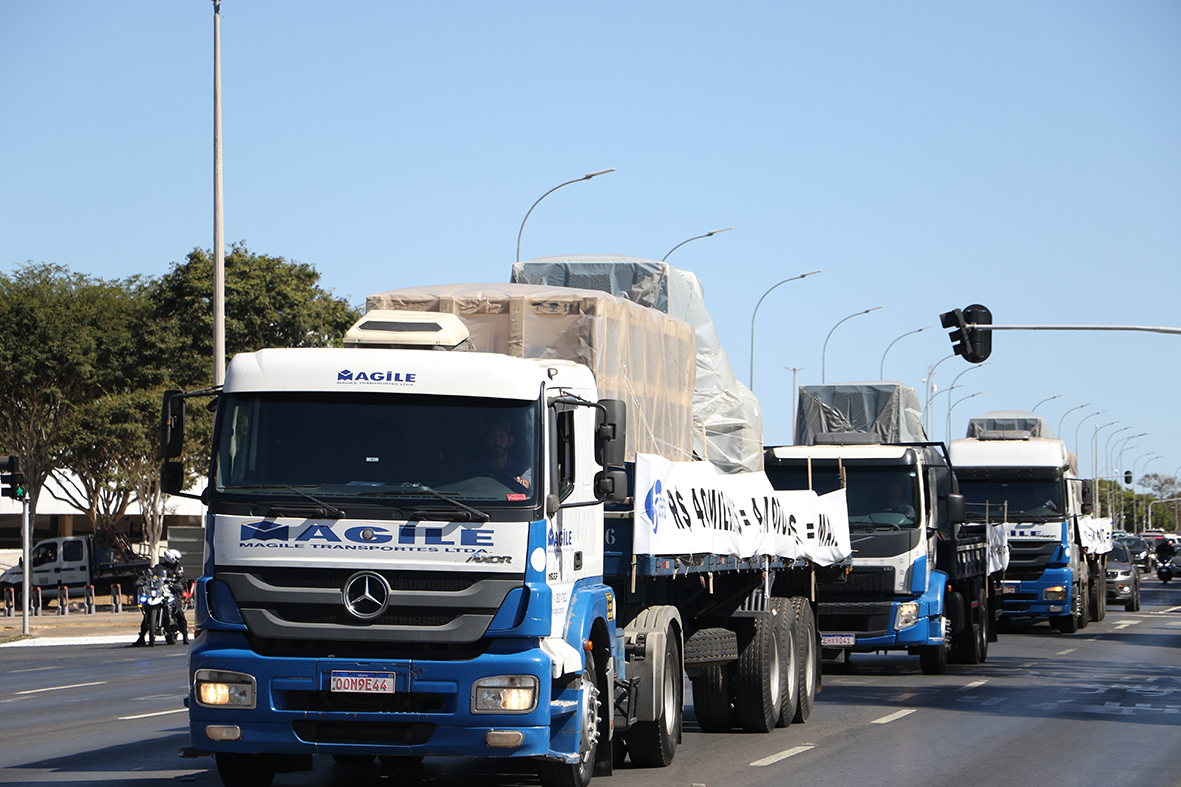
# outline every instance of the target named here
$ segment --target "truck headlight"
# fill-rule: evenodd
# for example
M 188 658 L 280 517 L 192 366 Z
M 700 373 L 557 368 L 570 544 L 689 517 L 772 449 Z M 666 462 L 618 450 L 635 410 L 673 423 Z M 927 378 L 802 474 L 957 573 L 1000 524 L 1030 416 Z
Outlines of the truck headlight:
M 1061 586 L 1055 586 L 1051 587 L 1048 587 L 1043 590 L 1043 599 L 1047 601 L 1057 601 L 1066 600 L 1068 596 L 1068 588 Z
M 194 693 L 197 703 L 204 707 L 229 707 L 245 709 L 253 709 L 256 704 L 256 682 L 253 676 L 245 673 L 218 670 L 200 669 L 194 675 Z
M 507 675 L 479 679 L 473 684 L 471 709 L 473 713 L 524 713 L 534 710 L 537 700 L 538 679 L 530 675 Z
M 919 602 L 904 602 L 899 605 L 896 614 L 896 622 L 895 627 L 897 631 L 914 625 L 919 619 Z

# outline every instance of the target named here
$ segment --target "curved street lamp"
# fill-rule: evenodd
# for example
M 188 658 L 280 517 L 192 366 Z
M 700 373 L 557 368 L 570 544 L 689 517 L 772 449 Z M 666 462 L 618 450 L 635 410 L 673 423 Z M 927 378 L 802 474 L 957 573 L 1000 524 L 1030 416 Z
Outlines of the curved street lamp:
M 692 237 L 674 246 L 662 259 L 662 261 L 666 261 L 673 251 L 690 242 L 695 240 L 709 237 L 724 232 L 732 230 L 734 227 L 728 227 L 722 229 L 711 231 L 703 235 Z
M 956 384 L 961 377 L 971 371 L 990 365 L 990 361 L 976 365 L 972 365 L 967 369 L 958 374 L 953 380 L 951 388 L 959 387 Z M 949 405 L 946 429 L 946 437 L 950 443 L 951 419 L 951 405 L 949 396 Z
M 615 171 L 615 167 L 589 173 L 582 177 L 562 183 L 546 192 L 534 203 L 526 214 L 519 229 L 517 246 L 516 261 L 520 262 L 520 249 L 522 233 L 526 222 L 533 210 L 546 196 L 563 187 L 574 183 L 588 180 L 601 175 L 610 173 Z
M 954 403 L 949 405 L 947 438 L 948 442 L 950 442 L 950 433 L 951 413 L 955 406 L 969 399 L 973 398 L 982 394 L 984 392 L 978 392 L 965 397 L 964 397 Z M 950 396 L 949 401 L 950 403 Z
M 1087 415 L 1082 418 L 1076 426 L 1076 433 L 1074 445 L 1076 455 L 1079 455 L 1079 434 L 1082 424 L 1089 419 L 1105 412 L 1105 410 L 1101 410 Z
M 928 369 L 927 377 L 923 381 L 926 387 L 926 394 L 924 402 L 924 409 L 922 417 L 924 425 L 924 431 L 930 431 L 930 417 L 929 413 L 930 409 L 931 401 L 934 395 L 931 390 L 933 383 L 934 372 L 942 363 L 958 356 L 954 353 L 941 359 Z
M 931 325 L 907 332 L 898 337 L 889 344 L 883 354 L 881 361 L 879 373 L 879 379 L 884 380 L 884 365 L 886 357 L 889 351 L 898 341 L 907 336 L 915 334 L 937 326 Z
M 758 309 L 763 301 L 773 290 L 786 283 L 802 279 L 812 275 L 819 274 L 823 270 L 816 270 L 783 280 L 774 285 L 765 292 L 760 298 L 752 314 L 751 327 L 750 371 L 748 381 L 749 387 L 753 392 L 754 345 L 755 323 Z
M 1062 426 L 1064 422 L 1067 415 L 1076 410 L 1084 408 L 1090 406 L 1090 402 L 1082 405 L 1072 408 L 1065 413 L 1060 420 L 1058 430 L 1056 434 L 1061 437 Z
M 1048 398 L 1043 400 L 1034 406 L 1030 412 L 1032 413 L 1036 412 L 1037 407 L 1049 401 L 1062 397 L 1065 394 L 1059 394 Z
M 835 325 L 829 332 L 826 338 L 822 351 L 822 384 L 826 383 L 826 352 L 828 342 L 833 332 L 843 323 L 857 316 L 863 315 L 883 308 L 883 306 L 877 306 L 850 315 L 844 318 Z

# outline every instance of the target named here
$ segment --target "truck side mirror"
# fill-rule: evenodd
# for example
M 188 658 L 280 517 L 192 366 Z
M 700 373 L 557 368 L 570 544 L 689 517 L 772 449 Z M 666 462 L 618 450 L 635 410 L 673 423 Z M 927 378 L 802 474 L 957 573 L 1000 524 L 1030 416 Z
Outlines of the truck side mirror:
M 605 468 L 624 466 L 626 459 L 626 405 L 621 399 L 602 399 L 598 404 L 595 434 L 595 461 Z M 596 488 L 599 483 L 596 476 Z
M 966 519 L 965 499 L 961 494 L 949 494 L 946 499 L 947 517 L 950 525 L 954 525 L 963 524 Z
M 161 468 L 161 488 L 163 492 L 173 495 L 178 495 L 183 491 L 184 479 L 184 465 L 183 461 L 170 461 L 164 463 Z
M 600 502 L 624 502 L 627 497 L 627 476 L 624 470 L 613 468 L 608 468 L 596 474 L 594 480 L 594 489 L 596 497 Z
M 159 439 L 159 457 L 164 460 L 177 458 L 182 455 L 184 439 L 185 403 L 183 391 L 173 389 L 164 391 Z

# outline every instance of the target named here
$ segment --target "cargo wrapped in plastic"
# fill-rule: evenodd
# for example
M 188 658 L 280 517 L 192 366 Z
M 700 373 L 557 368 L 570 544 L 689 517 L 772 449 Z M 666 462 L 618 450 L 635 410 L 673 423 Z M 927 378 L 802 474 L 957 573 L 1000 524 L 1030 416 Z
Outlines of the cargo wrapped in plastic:
M 907 385 L 893 381 L 873 381 L 869 382 L 807 386 L 800 386 L 795 443 L 799 445 L 814 445 L 818 434 L 855 432 L 875 435 L 880 443 L 926 442 L 926 437 L 922 425 L 922 410 L 916 392 Z
M 562 359 L 582 363 L 594 372 L 601 397 L 623 399 L 627 404 L 627 456 L 630 461 L 637 451 L 658 455 L 674 461 L 691 460 L 693 444 L 692 397 L 695 369 L 694 329 L 688 323 L 600 291 L 512 284 L 454 284 L 400 289 L 368 295 L 366 310 L 387 309 L 455 313 L 469 330 L 471 349 L 525 358 Z
M 725 473 L 760 471 L 763 465 L 761 410 L 755 395 L 735 377 L 704 303 L 703 285 L 695 275 L 659 261 L 620 256 L 598 255 L 580 255 L 541 258 L 514 264 L 512 282 L 601 290 L 689 322 L 696 331 L 696 378 L 693 396 L 694 448 L 697 457 L 705 459 Z

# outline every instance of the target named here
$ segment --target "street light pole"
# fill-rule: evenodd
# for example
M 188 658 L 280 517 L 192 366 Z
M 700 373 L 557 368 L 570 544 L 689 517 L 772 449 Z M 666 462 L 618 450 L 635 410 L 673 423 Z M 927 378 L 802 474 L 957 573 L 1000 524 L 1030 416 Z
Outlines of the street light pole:
M 883 354 L 881 361 L 879 373 L 879 379 L 884 381 L 884 365 L 886 357 L 889 351 L 898 341 L 907 336 L 915 334 L 934 327 L 936 326 L 925 326 L 921 328 L 907 332 L 898 337 L 889 344 Z
M 224 384 L 225 370 L 225 272 L 222 161 L 221 80 L 220 57 L 220 0 L 214 0 L 214 214 L 214 261 L 213 304 L 214 384 L 218 386 Z
M 1063 394 L 1059 394 L 1048 398 L 1043 400 L 1034 406 L 1030 412 L 1035 413 L 1037 408 L 1042 404 L 1055 399 L 1063 396 Z
M 829 332 L 826 338 L 822 351 L 822 384 L 826 383 L 826 352 L 828 342 L 833 332 L 843 323 L 857 316 L 860 316 L 883 308 L 883 306 L 877 306 L 852 314 L 838 322 Z
M 732 230 L 734 227 L 728 227 L 722 229 L 711 231 L 703 235 L 696 236 L 683 241 L 672 248 L 662 259 L 662 261 L 666 261 L 673 251 L 690 242 L 695 240 L 709 237 L 724 232 Z
M 1087 420 L 1097 415 L 1104 413 L 1106 410 L 1101 410 L 1083 417 L 1076 426 L 1076 434 L 1074 446 L 1076 455 L 1079 455 L 1079 434 L 1082 424 Z M 1083 464 L 1079 463 L 1081 469 Z
M 548 195 L 561 188 L 568 185 L 579 182 L 589 180 L 600 175 L 607 174 L 615 171 L 615 167 L 589 173 L 582 177 L 571 180 L 560 184 L 552 188 L 546 192 L 534 203 L 526 214 L 521 224 L 518 235 L 516 261 L 520 262 L 520 249 L 522 233 L 526 222 L 533 210 Z
M 982 394 L 984 392 L 977 392 L 977 393 L 964 397 L 954 403 L 949 405 L 947 439 L 950 444 L 950 431 L 951 413 L 955 406 L 969 399 L 973 398 Z M 950 396 L 949 401 L 950 403 Z
M 927 377 L 923 380 L 926 386 L 923 413 L 924 431 L 930 431 L 930 417 L 929 413 L 933 396 L 932 392 L 934 372 L 942 363 L 958 356 L 954 353 L 941 359 L 928 369 Z
M 1098 444 L 1097 444 L 1099 432 L 1108 427 L 1119 423 L 1119 419 L 1100 426 L 1096 426 L 1093 434 L 1092 443 L 1093 469 L 1092 477 L 1095 479 L 1097 485 L 1099 482 L 1099 459 Z M 1108 516 L 1111 516 L 1110 505 L 1108 508 Z
M 951 388 L 955 388 L 958 381 L 964 374 L 991 364 L 991 362 L 987 362 L 977 365 L 973 365 L 956 376 L 952 382 Z M 950 435 L 951 427 L 951 403 L 949 398 L 949 407 L 947 419 L 946 434 L 949 443 L 951 439 Z
M 798 398 L 797 373 L 806 367 L 783 367 L 793 373 L 792 393 L 793 399 L 792 422 L 792 445 L 796 444 L 796 420 L 798 409 Z
M 755 320 L 757 313 L 759 307 L 763 301 L 773 290 L 786 283 L 802 279 L 812 275 L 819 274 L 823 270 L 816 270 L 783 280 L 774 285 L 765 292 L 760 298 L 752 314 L 751 327 L 750 370 L 750 374 L 748 380 L 749 387 L 753 392 L 753 383 Z
M 1060 420 L 1059 424 L 1059 428 L 1057 432 L 1057 437 L 1062 437 L 1061 432 L 1063 424 L 1067 415 L 1076 410 L 1084 408 L 1090 406 L 1090 402 L 1082 405 L 1072 408 L 1065 413 Z

